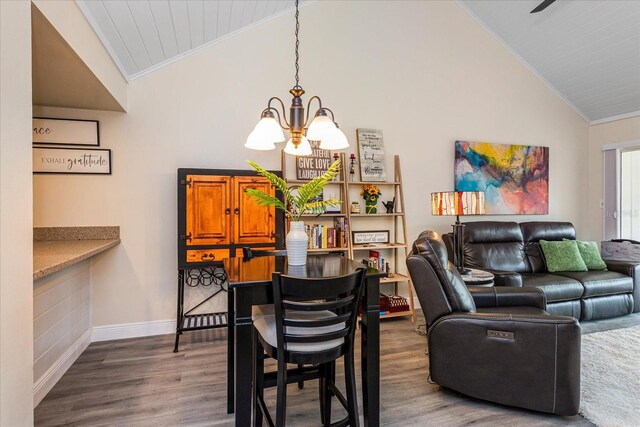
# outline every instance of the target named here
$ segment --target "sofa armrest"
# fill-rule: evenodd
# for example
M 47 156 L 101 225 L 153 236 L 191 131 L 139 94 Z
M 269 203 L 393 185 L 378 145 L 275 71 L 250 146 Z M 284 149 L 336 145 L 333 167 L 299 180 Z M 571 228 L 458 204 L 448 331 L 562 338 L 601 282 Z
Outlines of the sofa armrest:
M 620 273 L 631 277 L 633 281 L 633 290 L 634 308 L 633 312 L 640 312 L 640 261 L 629 261 L 609 260 L 605 260 L 608 270 Z
M 431 379 L 441 385 L 471 396 L 507 405 L 515 406 L 562 415 L 576 415 L 580 400 L 580 368 L 581 330 L 576 319 L 564 316 L 534 315 L 483 315 L 479 313 L 457 313 L 441 318 L 429 328 L 429 362 Z
M 481 308 L 502 307 L 525 306 L 535 307 L 544 310 L 546 309 L 546 299 L 542 290 L 534 287 L 529 288 L 515 287 L 494 287 L 489 288 L 473 287 L 468 288 L 474 300 L 476 307 Z

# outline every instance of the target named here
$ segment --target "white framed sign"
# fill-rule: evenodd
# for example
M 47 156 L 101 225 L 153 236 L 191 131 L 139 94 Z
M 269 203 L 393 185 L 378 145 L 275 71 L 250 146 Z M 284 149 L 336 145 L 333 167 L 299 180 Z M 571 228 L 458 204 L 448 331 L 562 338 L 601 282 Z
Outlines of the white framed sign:
M 33 173 L 68 174 L 111 174 L 111 149 L 90 149 L 68 148 L 33 147 Z
M 99 146 L 99 122 L 95 120 L 63 119 L 34 117 L 32 124 L 32 140 L 33 144 L 48 145 L 58 145 Z
M 380 231 L 353 231 L 352 234 L 353 240 L 353 244 L 365 244 L 363 245 L 372 244 L 376 244 L 389 243 L 389 230 L 382 230 Z
M 379 182 L 386 181 L 386 171 L 382 131 L 375 129 L 357 129 L 357 134 L 358 148 L 361 176 L 361 181 L 368 181 Z

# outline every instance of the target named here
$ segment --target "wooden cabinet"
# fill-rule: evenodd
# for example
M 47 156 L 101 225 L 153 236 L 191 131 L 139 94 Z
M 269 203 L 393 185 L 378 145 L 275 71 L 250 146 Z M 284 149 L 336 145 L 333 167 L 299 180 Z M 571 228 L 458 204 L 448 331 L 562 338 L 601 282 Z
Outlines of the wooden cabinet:
M 186 194 L 186 244 L 190 246 L 199 245 L 230 244 L 232 240 L 231 221 L 231 209 L 232 203 L 231 178 L 224 176 L 198 175 L 187 175 Z
M 258 189 L 277 197 L 275 189 L 267 180 L 251 171 L 188 169 L 178 169 L 178 263 L 180 268 L 196 264 L 217 262 L 224 258 L 241 256 L 241 247 L 246 246 L 265 248 L 281 247 L 283 217 L 276 212 L 275 207 L 264 207 L 257 204 L 245 193 L 248 188 Z
M 274 242 L 275 234 L 275 207 L 263 207 L 259 206 L 246 194 L 245 190 L 251 188 L 260 190 L 271 195 L 275 195 L 275 190 L 267 180 L 261 177 L 236 177 L 234 184 L 234 206 L 233 210 L 234 216 L 234 242 L 241 245 L 255 243 L 259 243 Z

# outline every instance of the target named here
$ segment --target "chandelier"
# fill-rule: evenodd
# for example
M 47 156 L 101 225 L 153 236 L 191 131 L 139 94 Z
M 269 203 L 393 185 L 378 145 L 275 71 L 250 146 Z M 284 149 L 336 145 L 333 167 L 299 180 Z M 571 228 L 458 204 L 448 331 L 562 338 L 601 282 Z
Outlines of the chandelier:
M 335 150 L 347 148 L 349 144 L 345 134 L 339 129 L 331 109 L 322 106 L 322 100 L 317 96 L 313 96 L 309 101 L 305 112 L 302 96 L 305 92 L 299 84 L 299 17 L 298 0 L 295 0 L 295 84 L 289 93 L 293 96 L 289 110 L 289 117 L 287 121 L 285 106 L 282 100 L 277 97 L 270 98 L 266 109 L 262 111 L 260 120 L 248 137 L 244 147 L 256 150 L 272 150 L 276 148 L 275 143 L 284 142 L 285 138 L 284 129 L 290 133 L 290 138 L 284 149 L 286 153 L 294 155 L 310 155 L 312 151 L 309 141 L 319 141 L 321 150 Z M 311 122 L 309 124 L 309 114 L 311 103 L 315 99 L 318 103 L 318 108 Z M 272 106 L 272 103 L 279 103 L 282 109 L 282 114 L 277 108 Z

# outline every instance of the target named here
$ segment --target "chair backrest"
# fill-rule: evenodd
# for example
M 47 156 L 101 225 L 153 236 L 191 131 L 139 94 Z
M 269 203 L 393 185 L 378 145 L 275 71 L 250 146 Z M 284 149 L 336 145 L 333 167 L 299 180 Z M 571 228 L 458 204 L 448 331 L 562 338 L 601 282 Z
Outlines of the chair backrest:
M 250 259 L 262 256 L 286 256 L 286 250 L 270 249 L 253 249 L 249 247 L 242 247 L 243 258 Z
M 313 344 L 310 348 L 318 348 L 317 353 L 323 352 L 326 345 L 339 340 L 352 345 L 357 316 L 357 309 L 362 293 L 365 274 L 365 269 L 358 269 L 354 274 L 318 279 L 312 279 L 289 276 L 278 273 L 273 274 L 273 289 L 278 349 L 278 358 L 286 356 L 286 352 L 291 352 L 290 344 L 301 343 Z M 329 346 L 334 358 L 344 354 L 345 345 Z
M 493 221 L 464 222 L 464 244 L 465 266 L 473 268 L 502 270 L 522 273 L 531 271 L 525 253 L 525 244 L 521 230 L 517 222 Z
M 436 320 L 442 316 L 456 311 L 465 312 L 476 312 L 476 306 L 465 284 L 456 268 L 449 262 L 445 245 L 440 235 L 434 231 L 428 230 L 421 233 L 413 245 L 407 261 L 407 266 L 414 284 L 415 290 L 429 327 Z
M 549 241 L 559 241 L 563 239 L 575 240 L 576 236 L 575 228 L 571 222 L 537 221 L 535 222 L 524 222 L 519 225 L 522 232 L 523 239 L 525 243 L 525 253 L 532 272 L 535 273 L 547 272 L 546 265 L 542 251 L 539 242 L 542 239 Z

